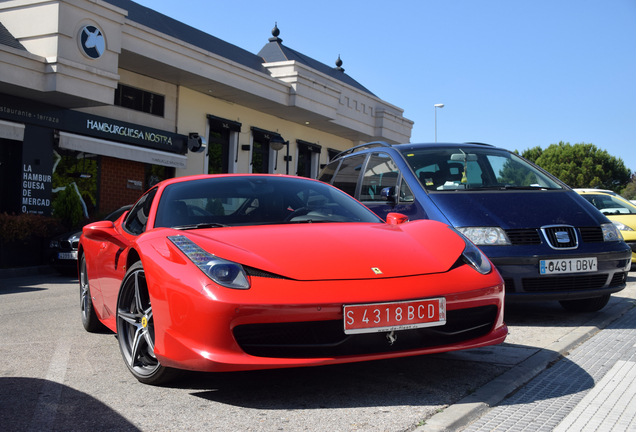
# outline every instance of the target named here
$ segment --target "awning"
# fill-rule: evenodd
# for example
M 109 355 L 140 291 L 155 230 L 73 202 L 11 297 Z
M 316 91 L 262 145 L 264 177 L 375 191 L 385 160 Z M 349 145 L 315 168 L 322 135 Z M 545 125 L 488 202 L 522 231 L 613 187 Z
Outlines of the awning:
M 24 137 L 25 125 L 20 123 L 8 122 L 9 121 L 0 120 L 0 138 L 5 139 L 19 141 L 23 141 Z
M 59 131 L 59 146 L 62 148 L 90 153 L 127 160 L 131 160 L 139 162 L 185 169 L 187 162 L 187 157 L 182 155 L 118 143 L 115 142 Z

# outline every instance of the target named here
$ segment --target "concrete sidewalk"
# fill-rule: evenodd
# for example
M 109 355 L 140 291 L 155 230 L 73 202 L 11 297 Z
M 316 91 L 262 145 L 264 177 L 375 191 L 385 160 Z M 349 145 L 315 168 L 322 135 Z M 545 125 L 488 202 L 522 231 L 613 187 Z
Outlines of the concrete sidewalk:
M 426 424 L 416 429 L 417 432 L 449 431 L 463 431 L 467 432 L 520 430 L 529 431 L 636 431 L 636 343 L 636 309 L 633 301 L 625 301 L 613 311 L 612 317 L 581 327 L 516 366 L 474 393 L 427 420 Z

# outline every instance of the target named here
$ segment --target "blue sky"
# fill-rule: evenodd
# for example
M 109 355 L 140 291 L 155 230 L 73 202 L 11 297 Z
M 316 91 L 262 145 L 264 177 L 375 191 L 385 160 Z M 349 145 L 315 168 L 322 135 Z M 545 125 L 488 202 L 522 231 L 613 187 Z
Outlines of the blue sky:
M 446 106 L 437 110 L 437 140 L 447 142 L 477 141 L 519 151 L 538 146 L 543 148 L 558 142 L 591 143 L 621 159 L 632 172 L 636 171 L 636 0 L 459 0 L 347 1 L 323 0 L 319 2 L 243 0 L 224 1 L 210 0 L 136 0 L 142 4 L 256 54 L 266 44 L 276 21 L 285 45 L 333 67 L 339 54 L 347 73 L 382 99 L 403 109 L 405 117 L 415 121 L 410 142 L 430 142 L 435 140 L 435 104 L 442 103 Z

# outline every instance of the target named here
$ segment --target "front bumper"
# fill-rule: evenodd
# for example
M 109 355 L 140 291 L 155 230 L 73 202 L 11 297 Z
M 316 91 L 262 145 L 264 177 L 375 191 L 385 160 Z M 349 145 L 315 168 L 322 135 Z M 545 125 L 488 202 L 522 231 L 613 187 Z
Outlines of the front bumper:
M 557 257 L 553 256 L 490 258 L 505 280 L 506 301 L 529 301 L 570 300 L 599 297 L 621 291 L 626 286 L 627 274 L 631 266 L 632 252 L 628 248 L 618 251 L 601 254 L 562 254 Z M 559 275 L 540 275 L 539 262 L 546 259 L 556 259 L 585 258 L 591 256 L 597 256 L 597 271 L 592 272 L 574 273 Z
M 306 282 L 251 276 L 252 285 L 249 290 L 233 290 L 216 286 L 208 280 L 195 296 L 190 288 L 171 282 L 169 278 L 148 278 L 155 321 L 155 353 L 163 366 L 202 371 L 235 371 L 332 364 L 410 356 L 480 347 L 503 342 L 508 331 L 503 321 L 504 294 L 502 280 L 496 271 L 484 277 L 465 265 L 443 274 L 374 280 Z M 447 321 L 445 326 L 396 331 L 397 339 L 392 343 L 386 332 L 345 335 L 343 329 L 343 305 L 431 298 L 440 296 L 446 297 Z M 182 278 L 190 287 L 198 284 L 193 279 L 189 284 Z

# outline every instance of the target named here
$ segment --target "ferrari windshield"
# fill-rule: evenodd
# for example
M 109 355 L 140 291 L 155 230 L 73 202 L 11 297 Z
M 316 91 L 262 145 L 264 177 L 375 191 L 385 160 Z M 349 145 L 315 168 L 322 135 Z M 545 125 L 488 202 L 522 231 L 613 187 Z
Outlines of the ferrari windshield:
M 558 181 L 514 154 L 494 148 L 458 147 L 440 147 L 435 148 L 415 149 L 411 148 L 403 151 L 403 156 L 424 187 L 429 191 L 501 189 L 499 190 L 520 189 L 538 190 L 545 189 L 563 189 Z
M 166 186 L 159 201 L 154 227 L 172 227 L 182 229 L 211 228 L 240 225 L 253 225 L 289 223 L 344 222 L 383 222 L 376 215 L 348 195 L 335 188 L 323 183 L 302 178 L 250 175 L 246 176 L 221 176 L 176 183 Z

